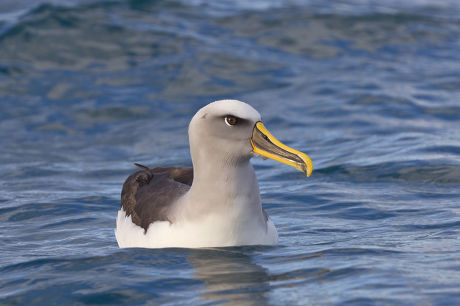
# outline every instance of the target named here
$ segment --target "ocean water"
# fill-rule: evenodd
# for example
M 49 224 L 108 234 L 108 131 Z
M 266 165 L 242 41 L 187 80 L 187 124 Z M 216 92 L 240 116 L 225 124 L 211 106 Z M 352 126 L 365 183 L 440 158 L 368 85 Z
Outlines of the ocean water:
M 0 304 L 99 304 L 200 305 L 454 305 L 460 302 L 460 5 L 458 1 L 362 1 L 222 1 L 215 5 L 206 1 L 62 1 L 2 0 L 0 10 Z M 283 142 L 310 155 L 316 168 L 309 180 L 293 168 L 273 161 L 253 160 L 259 181 L 264 208 L 275 223 L 280 235 L 279 245 L 202 249 L 119 249 L 114 234 L 122 182 L 134 170 L 133 161 L 149 165 L 190 165 L 186 125 L 196 111 L 208 103 L 223 98 L 241 99 L 258 109 L 267 128 Z

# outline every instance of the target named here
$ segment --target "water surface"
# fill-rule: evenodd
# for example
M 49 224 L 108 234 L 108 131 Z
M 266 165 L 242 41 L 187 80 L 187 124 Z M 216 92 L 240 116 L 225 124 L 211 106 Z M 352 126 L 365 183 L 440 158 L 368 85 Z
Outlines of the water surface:
M 311 304 L 452 305 L 460 299 L 460 187 L 460 7 L 456 1 L 415 1 L 405 5 L 394 1 L 337 1 L 332 5 L 317 1 L 224 1 L 217 5 L 199 1 L 6 1 L 0 5 L 0 298 L 1 304 L 185 304 L 239 304 L 307 305 Z M 113 232 L 122 182 L 134 170 L 133 161 L 149 165 L 190 165 L 187 137 L 187 123 L 199 108 L 222 97 L 244 100 L 259 110 L 267 127 L 283 142 L 309 154 L 316 167 L 310 180 L 294 169 L 272 161 L 253 160 L 259 180 L 264 207 L 276 225 L 280 235 L 280 245 L 206 249 L 119 249 Z

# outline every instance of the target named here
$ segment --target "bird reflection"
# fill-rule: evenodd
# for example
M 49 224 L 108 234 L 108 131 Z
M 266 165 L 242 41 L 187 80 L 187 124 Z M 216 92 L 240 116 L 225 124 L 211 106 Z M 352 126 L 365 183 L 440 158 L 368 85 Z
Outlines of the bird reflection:
M 251 252 L 255 248 L 247 247 L 236 247 L 232 248 L 206 249 L 194 250 L 187 259 L 195 269 L 194 272 L 194 278 L 204 282 L 205 288 L 202 296 L 203 300 L 224 303 L 228 305 L 254 305 L 267 304 L 267 299 L 264 294 L 269 291 L 269 275 L 267 270 L 261 266 L 253 262 Z

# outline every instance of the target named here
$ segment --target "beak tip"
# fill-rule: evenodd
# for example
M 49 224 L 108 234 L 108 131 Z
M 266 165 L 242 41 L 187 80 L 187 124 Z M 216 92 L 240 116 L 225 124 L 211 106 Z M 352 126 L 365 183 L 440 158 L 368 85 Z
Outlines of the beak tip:
M 308 167 L 305 172 L 306 176 L 309 177 L 311 176 L 313 169 L 310 167 Z
M 310 158 L 306 154 L 302 153 L 298 156 L 301 157 L 304 162 L 304 163 L 302 166 L 302 172 L 304 172 L 308 178 L 309 177 L 310 177 L 313 171 L 313 164 Z

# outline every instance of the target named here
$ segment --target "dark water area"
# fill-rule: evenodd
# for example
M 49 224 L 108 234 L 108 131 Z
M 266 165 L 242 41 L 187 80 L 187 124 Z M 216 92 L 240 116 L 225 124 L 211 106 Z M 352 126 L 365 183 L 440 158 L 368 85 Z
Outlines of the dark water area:
M 455 305 L 460 299 L 460 4 L 455 1 L 390 1 L 226 1 L 215 4 L 199 1 L 3 1 L 0 5 L 0 304 L 151 304 L 322 305 L 326 304 L 379 305 Z M 280 245 L 203 249 L 119 249 L 114 234 L 122 182 L 134 170 L 133 161 L 149 165 L 190 165 L 187 125 L 194 112 L 211 101 L 227 98 L 248 102 L 260 112 L 266 126 L 283 142 L 309 154 L 316 168 L 308 180 L 295 169 L 269 160 L 253 159 L 260 186 L 263 205 L 280 232 Z

